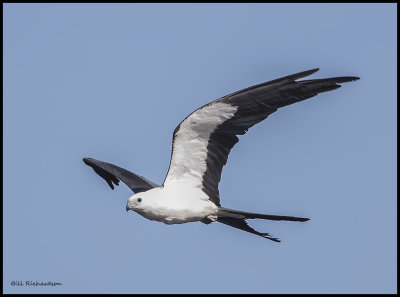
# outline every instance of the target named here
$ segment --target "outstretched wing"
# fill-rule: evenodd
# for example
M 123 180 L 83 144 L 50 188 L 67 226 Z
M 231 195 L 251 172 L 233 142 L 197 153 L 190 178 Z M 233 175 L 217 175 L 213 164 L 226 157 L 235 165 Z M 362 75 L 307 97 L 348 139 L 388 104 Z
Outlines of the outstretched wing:
M 310 98 L 322 92 L 333 90 L 341 86 L 337 84 L 360 79 L 356 77 L 340 77 L 324 79 L 297 81 L 295 80 L 312 74 L 319 69 L 313 69 L 250 87 L 220 98 L 196 110 L 183 120 L 174 131 L 171 160 L 168 172 L 164 181 L 164 185 L 177 182 L 185 182 L 201 188 L 217 206 L 220 206 L 218 186 L 223 166 L 226 164 L 229 152 L 238 141 L 237 135 L 244 135 L 249 128 L 263 120 L 279 108 L 284 106 Z
M 103 178 L 112 189 L 115 189 L 113 184 L 118 185 L 120 180 L 121 181 L 126 184 L 133 192 L 137 193 L 149 190 L 155 187 L 160 187 L 153 182 L 152 182 L 141 176 L 135 174 L 127 170 L 112 164 L 94 159 L 90 158 L 83 158 L 83 162 L 87 165 L 93 168 L 96 173 Z

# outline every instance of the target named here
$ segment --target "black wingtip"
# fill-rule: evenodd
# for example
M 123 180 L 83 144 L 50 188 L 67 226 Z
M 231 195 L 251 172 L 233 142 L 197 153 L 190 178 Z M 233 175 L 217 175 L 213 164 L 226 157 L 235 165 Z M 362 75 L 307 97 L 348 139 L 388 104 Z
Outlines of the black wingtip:
M 85 157 L 84 159 L 83 157 L 83 161 L 86 165 L 90 165 L 90 162 L 91 158 L 89 158 Z
M 312 69 L 305 72 L 309 72 L 308 76 L 309 75 L 310 75 L 320 70 L 320 68 L 316 68 Z
M 284 77 L 283 78 L 283 79 L 287 79 L 287 78 L 295 80 L 311 75 L 320 70 L 318 69 L 320 68 L 315 68 L 313 69 L 297 73 Z
M 320 70 L 320 68 L 315 68 L 308 70 L 298 73 L 297 74 L 297 75 L 308 76 L 315 73 L 316 72 Z
M 278 238 L 273 237 L 268 233 L 261 233 L 260 235 L 265 238 L 269 239 L 276 242 L 280 242 L 282 241 Z
M 114 190 L 114 186 L 111 180 L 106 180 L 107 184 L 109 185 L 112 190 Z M 118 183 L 117 184 L 118 186 Z
M 342 77 L 330 78 L 329 80 L 334 82 L 337 83 L 343 83 L 353 81 L 355 81 L 360 79 L 359 77 L 349 76 L 344 76 L 346 77 Z
M 360 77 L 349 77 L 349 81 L 356 81 L 360 79 Z
M 115 186 L 114 188 L 113 182 L 117 187 L 119 185 L 119 181 L 118 178 L 109 172 L 105 170 L 100 166 L 98 165 L 104 163 L 95 159 L 86 157 L 82 159 L 84 163 L 93 169 L 98 175 L 104 179 L 112 190 L 114 190 Z

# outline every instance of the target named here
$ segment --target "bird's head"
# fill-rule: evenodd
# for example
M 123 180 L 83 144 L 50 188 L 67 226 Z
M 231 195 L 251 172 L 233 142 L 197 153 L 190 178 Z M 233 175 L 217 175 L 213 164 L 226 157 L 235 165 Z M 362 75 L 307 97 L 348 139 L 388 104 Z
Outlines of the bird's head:
M 150 194 L 149 196 L 147 192 L 142 192 L 135 194 L 128 199 L 126 207 L 126 211 L 132 210 L 137 212 L 143 210 L 144 210 L 150 206 L 151 202 L 151 196 Z

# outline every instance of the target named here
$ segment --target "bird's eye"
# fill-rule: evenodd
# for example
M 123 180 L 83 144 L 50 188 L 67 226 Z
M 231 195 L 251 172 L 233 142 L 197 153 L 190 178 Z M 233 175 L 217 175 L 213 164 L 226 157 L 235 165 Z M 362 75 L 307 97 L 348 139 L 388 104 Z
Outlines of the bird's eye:
M 137 201 L 140 202 L 142 201 L 142 198 L 138 198 Z

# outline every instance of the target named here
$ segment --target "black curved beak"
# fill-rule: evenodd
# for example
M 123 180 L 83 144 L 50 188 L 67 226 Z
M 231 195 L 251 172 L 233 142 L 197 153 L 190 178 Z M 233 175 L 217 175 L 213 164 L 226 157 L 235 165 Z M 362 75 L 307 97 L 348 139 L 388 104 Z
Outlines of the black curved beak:
M 128 212 L 130 210 L 127 204 L 126 206 L 126 211 Z

